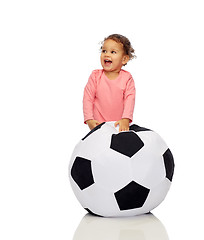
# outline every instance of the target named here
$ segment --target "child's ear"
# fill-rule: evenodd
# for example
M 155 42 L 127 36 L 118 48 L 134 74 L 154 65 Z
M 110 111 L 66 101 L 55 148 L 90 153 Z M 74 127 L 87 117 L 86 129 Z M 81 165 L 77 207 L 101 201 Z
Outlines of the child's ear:
M 124 65 L 128 63 L 127 62 L 129 61 L 129 56 L 128 55 L 124 55 L 123 58 L 122 64 Z

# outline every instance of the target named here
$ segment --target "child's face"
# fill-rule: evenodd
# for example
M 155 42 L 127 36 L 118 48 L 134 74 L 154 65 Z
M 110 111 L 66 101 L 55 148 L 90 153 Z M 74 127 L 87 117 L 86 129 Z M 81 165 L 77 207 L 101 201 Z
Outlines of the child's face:
M 124 53 L 123 46 L 121 43 L 117 43 L 117 42 L 111 39 L 109 39 L 105 41 L 102 47 L 101 55 L 100 60 L 101 58 L 101 64 L 105 72 L 120 72 L 121 69 L 123 65 L 127 63 L 129 59 L 129 56 Z

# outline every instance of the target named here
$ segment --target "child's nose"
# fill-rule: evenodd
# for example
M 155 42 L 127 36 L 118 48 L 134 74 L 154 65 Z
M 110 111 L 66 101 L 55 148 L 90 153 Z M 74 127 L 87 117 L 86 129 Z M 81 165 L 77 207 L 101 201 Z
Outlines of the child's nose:
M 107 57 L 111 56 L 110 55 L 110 52 L 107 51 L 105 55 Z

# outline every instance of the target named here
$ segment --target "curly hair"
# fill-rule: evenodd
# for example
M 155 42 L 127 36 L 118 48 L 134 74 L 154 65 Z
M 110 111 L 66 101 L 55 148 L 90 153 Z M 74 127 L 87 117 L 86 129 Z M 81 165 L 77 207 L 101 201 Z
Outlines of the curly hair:
M 135 51 L 132 46 L 128 38 L 122 35 L 118 34 L 112 34 L 102 40 L 102 46 L 103 45 L 105 41 L 109 39 L 113 40 L 118 43 L 121 43 L 123 45 L 123 49 L 126 55 L 127 54 L 129 56 L 129 60 L 133 60 L 131 59 L 136 58 Z M 102 47 L 101 45 L 101 50 L 102 48 Z

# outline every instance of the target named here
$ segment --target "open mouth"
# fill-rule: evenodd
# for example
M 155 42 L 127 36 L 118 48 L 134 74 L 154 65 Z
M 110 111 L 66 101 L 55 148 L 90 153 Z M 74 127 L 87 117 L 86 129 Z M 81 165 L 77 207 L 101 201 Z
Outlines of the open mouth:
M 111 66 L 112 61 L 110 60 L 105 59 L 104 61 L 105 65 L 109 66 L 110 64 Z

